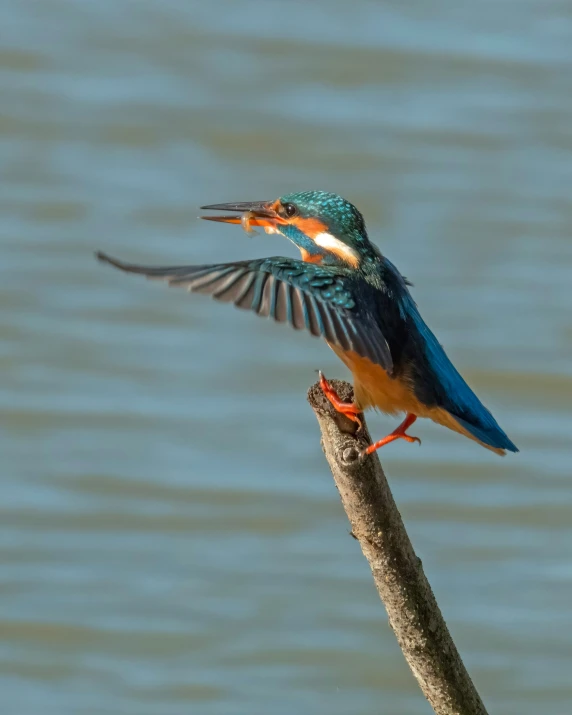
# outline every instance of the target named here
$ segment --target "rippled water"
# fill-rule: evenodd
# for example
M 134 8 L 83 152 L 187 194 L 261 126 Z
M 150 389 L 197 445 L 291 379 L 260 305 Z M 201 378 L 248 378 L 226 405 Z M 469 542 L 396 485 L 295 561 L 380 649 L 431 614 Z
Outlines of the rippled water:
M 572 268 L 572 10 L 568 3 L 544 0 L 469 3 L 251 2 L 8 0 L 0 10 L 0 176 L 0 366 L 2 501 L 0 508 L 0 668 L 2 712 L 18 715 L 89 713 L 239 715 L 306 713 L 420 715 L 429 711 L 399 651 L 319 450 L 317 425 L 304 397 L 318 366 L 332 377 L 346 373 L 324 344 L 207 300 L 121 275 L 96 264 L 91 251 L 101 248 L 126 259 L 161 263 L 215 261 L 294 252 L 282 241 L 196 221 L 199 204 L 271 198 L 295 189 L 322 188 L 344 194 L 364 210 L 372 237 L 412 281 L 424 316 L 522 452 L 503 460 L 433 424 L 419 425 L 423 447 L 394 444 L 382 456 L 399 505 L 458 644 L 491 714 L 566 715 L 572 711 L 572 311 L 570 280 Z M 369 424 L 380 435 L 395 425 L 390 419 L 372 417 Z

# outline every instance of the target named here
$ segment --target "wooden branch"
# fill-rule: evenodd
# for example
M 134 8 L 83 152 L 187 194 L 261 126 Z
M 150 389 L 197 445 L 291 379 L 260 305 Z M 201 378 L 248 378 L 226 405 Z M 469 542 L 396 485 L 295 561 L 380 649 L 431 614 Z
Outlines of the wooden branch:
M 370 438 L 364 421 L 364 431 L 356 436 L 356 424 L 335 411 L 316 382 L 309 390 L 308 399 L 316 414 L 322 434 L 322 446 L 351 525 L 352 533 L 357 539 L 371 568 L 376 587 L 388 613 L 389 621 L 407 662 L 423 693 L 437 715 L 487 715 L 485 708 L 467 672 L 449 632 L 430 586 L 424 574 L 420 559 L 416 556 L 377 455 L 372 455 L 361 462 L 357 460 L 358 450 L 368 445 Z M 353 401 L 353 388 L 346 382 L 331 380 L 331 384 L 343 400 Z

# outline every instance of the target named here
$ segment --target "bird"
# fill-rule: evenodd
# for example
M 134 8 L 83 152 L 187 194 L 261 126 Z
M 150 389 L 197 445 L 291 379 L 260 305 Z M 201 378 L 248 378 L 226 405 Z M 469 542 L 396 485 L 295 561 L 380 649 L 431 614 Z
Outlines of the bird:
M 272 201 L 226 203 L 202 206 L 201 210 L 227 213 L 201 216 L 205 220 L 241 225 L 249 234 L 256 225 L 269 234 L 277 234 L 290 240 L 300 251 L 301 259 L 278 256 L 204 265 L 153 267 L 123 262 L 101 252 L 96 253 L 98 259 L 123 271 L 166 281 L 171 285 L 211 296 L 322 338 L 353 374 L 354 401 L 343 402 L 323 374 L 319 372 L 321 389 L 335 409 L 357 424 L 358 432 L 362 427 L 361 412 L 371 408 L 390 415 L 405 415 L 404 419 L 391 433 L 362 450 L 359 456 L 363 459 L 385 445 L 400 439 L 410 443 L 421 441 L 407 432 L 418 418 L 427 418 L 476 442 L 494 453 L 518 452 L 517 448 L 459 373 L 422 317 L 410 291 L 412 285 L 369 238 L 363 216 L 354 205 L 337 194 L 321 191 L 304 191 L 287 194 Z

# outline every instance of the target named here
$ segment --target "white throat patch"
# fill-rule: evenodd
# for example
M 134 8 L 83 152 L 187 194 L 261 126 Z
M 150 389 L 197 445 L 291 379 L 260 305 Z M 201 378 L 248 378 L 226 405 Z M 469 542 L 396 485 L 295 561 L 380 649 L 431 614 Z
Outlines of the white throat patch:
M 327 232 L 323 232 L 316 235 L 313 240 L 318 246 L 331 251 L 351 265 L 355 267 L 359 264 L 360 260 L 357 252 L 342 241 L 331 234 Z

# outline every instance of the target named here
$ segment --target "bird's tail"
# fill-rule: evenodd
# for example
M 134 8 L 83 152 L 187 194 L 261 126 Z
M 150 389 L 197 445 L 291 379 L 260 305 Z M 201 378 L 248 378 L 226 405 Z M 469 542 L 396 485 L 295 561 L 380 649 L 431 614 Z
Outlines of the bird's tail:
M 505 451 L 518 452 L 519 450 L 497 423 L 489 410 L 483 405 L 452 364 L 442 347 L 421 317 L 410 295 L 408 309 L 423 339 L 423 349 L 430 368 L 436 378 L 436 391 L 434 396 L 437 403 L 461 429 L 457 430 L 463 432 L 494 451 L 501 454 Z
M 486 418 L 483 419 L 484 415 L 479 414 L 476 420 L 474 417 L 471 421 L 453 414 L 451 415 L 459 425 L 474 438 L 486 446 L 497 452 L 504 453 L 504 451 L 516 452 L 520 451 L 500 427 L 489 411 L 479 402 L 482 412 L 486 413 Z

